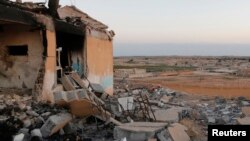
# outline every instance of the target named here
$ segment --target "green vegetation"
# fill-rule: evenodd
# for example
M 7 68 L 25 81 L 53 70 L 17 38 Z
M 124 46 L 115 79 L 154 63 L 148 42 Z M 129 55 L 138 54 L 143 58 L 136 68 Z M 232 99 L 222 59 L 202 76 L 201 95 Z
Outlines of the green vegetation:
M 188 67 L 184 66 L 170 66 L 162 64 L 158 64 L 160 65 L 150 65 L 138 66 L 140 65 L 136 66 L 137 65 L 130 66 L 120 65 L 116 65 L 115 64 L 114 69 L 135 69 L 133 68 L 142 69 L 146 69 L 147 72 L 158 72 L 173 71 L 177 71 L 190 70 L 194 70 L 197 68 L 195 67 L 191 67 L 193 66 Z

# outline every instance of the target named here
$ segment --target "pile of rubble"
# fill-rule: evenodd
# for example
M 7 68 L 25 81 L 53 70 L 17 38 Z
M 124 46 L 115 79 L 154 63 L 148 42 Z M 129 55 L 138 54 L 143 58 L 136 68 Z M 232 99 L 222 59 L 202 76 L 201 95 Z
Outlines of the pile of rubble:
M 136 141 L 140 140 L 161 141 L 179 141 L 202 140 L 195 138 L 192 129 L 182 121 L 185 119 L 191 120 L 196 125 L 202 128 L 201 134 L 205 137 L 202 139 L 206 141 L 207 127 L 208 124 L 250 124 L 250 101 L 244 98 L 227 100 L 222 98 L 214 98 L 194 100 L 184 99 L 186 95 L 158 86 L 146 86 L 148 85 L 116 87 L 115 96 L 109 96 L 104 93 L 96 92 L 101 89 L 96 84 L 91 87 L 95 92 L 80 88 L 75 90 L 54 92 L 55 104 L 45 103 L 34 101 L 30 91 L 18 90 L 9 91 L 0 90 L 0 137 L 4 140 L 24 141 L 43 140 L 73 141 L 92 140 L 121 140 Z
M 118 140 L 124 138 L 129 141 L 144 140 L 149 140 L 172 141 L 187 141 L 191 139 L 187 133 L 188 128 L 178 122 L 184 118 L 189 117 L 189 113 L 191 113 L 191 109 L 187 107 L 181 103 L 175 100 L 182 96 L 182 94 L 176 92 L 168 89 L 163 88 L 159 86 L 141 86 L 143 85 L 136 86 L 132 86 L 116 87 L 116 94 L 113 98 L 112 102 L 105 101 L 109 104 L 112 103 L 110 107 L 111 107 L 112 113 L 116 113 L 115 115 L 124 122 L 130 122 L 120 126 L 116 126 L 114 130 L 114 138 Z
M 84 118 L 78 118 L 72 115 L 68 107 L 64 107 L 57 105 L 39 102 L 34 101 L 29 91 L 17 90 L 9 91 L 5 91 L 1 89 L 0 96 L 0 134 L 1 140 L 8 141 L 47 141 L 62 141 L 66 140 L 71 141 L 78 141 L 85 140 L 98 139 L 103 140 L 103 138 L 109 139 L 110 137 L 112 140 L 113 126 L 111 125 L 105 125 L 104 127 L 104 122 L 99 120 L 92 117 Z M 96 134 L 97 131 L 101 134 Z
M 127 103 L 133 103 L 133 106 L 129 105 L 124 106 L 131 107 L 132 111 L 140 107 L 138 99 L 138 95 L 140 96 L 142 93 L 148 97 L 148 102 L 150 106 L 149 111 L 151 119 L 149 120 L 143 114 L 143 112 L 137 111 L 131 116 L 127 114 L 125 118 L 122 119 L 130 119 L 126 121 L 134 122 L 145 121 L 151 121 L 161 123 L 166 123 L 166 127 L 161 129 L 164 131 L 164 139 L 157 136 L 157 133 L 149 137 L 158 140 L 171 140 L 175 141 L 196 140 L 206 140 L 207 136 L 207 125 L 227 125 L 246 124 L 250 124 L 250 101 L 243 97 L 236 98 L 232 99 L 227 99 L 219 97 L 212 98 L 212 97 L 201 98 L 196 99 L 184 98 L 189 96 L 185 94 L 178 93 L 169 89 L 163 88 L 159 86 L 145 85 L 140 85 L 134 84 L 130 86 L 128 85 L 121 85 L 124 84 L 130 84 L 123 80 L 120 84 L 116 85 L 116 98 L 125 100 L 124 96 L 127 97 Z M 184 119 L 192 120 L 190 121 L 198 126 L 201 131 L 194 133 L 198 136 L 203 136 L 202 139 L 195 136 L 192 129 L 193 127 L 185 127 L 182 121 Z M 117 137 L 125 137 L 129 140 L 134 140 L 128 135 L 119 135 L 118 133 Z M 137 139 L 144 140 L 139 137 L 143 136 L 139 134 Z M 145 124 L 145 129 L 147 129 L 148 124 Z M 120 105 L 124 105 L 124 103 L 120 102 Z M 139 128 L 141 132 L 144 130 Z M 176 127 L 172 130 L 171 129 L 172 127 Z M 130 100 L 133 99 L 134 101 Z

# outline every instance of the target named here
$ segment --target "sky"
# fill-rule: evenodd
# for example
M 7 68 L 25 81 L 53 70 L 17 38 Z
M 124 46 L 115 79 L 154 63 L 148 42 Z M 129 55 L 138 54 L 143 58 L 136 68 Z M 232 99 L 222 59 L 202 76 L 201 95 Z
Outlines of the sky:
M 109 26 L 116 34 L 114 41 L 114 56 L 128 56 L 135 55 L 140 56 L 175 55 L 209 55 L 220 56 L 233 55 L 237 56 L 241 55 L 246 56 L 250 56 L 250 0 L 61 0 L 61 5 L 74 5 L 88 14 Z M 35 1 L 46 1 L 44 0 L 32 0 Z

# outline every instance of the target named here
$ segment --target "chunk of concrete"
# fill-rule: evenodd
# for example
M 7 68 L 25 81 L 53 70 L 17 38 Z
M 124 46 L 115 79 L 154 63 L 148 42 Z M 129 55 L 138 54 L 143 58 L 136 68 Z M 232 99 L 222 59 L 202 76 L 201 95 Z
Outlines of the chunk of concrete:
M 83 88 L 86 88 L 85 84 L 83 82 L 78 73 L 74 72 L 75 73 L 70 74 L 71 78 L 80 86 Z
M 57 91 L 53 93 L 54 95 L 54 99 L 55 103 L 61 105 L 65 105 L 67 102 L 67 97 L 65 92 L 63 91 Z
M 171 123 L 178 122 L 180 120 L 180 116 L 179 116 L 183 109 L 184 108 L 178 107 L 173 107 L 171 108 L 166 110 L 160 109 L 155 111 L 154 114 L 156 118 L 156 121 L 161 122 L 167 122 Z M 152 117 L 153 117 L 152 113 L 151 116 Z
M 151 138 L 146 141 L 157 141 L 157 139 L 153 138 Z
M 133 108 L 134 101 L 133 97 L 125 97 L 123 98 L 118 98 L 118 101 L 120 105 L 119 108 L 119 112 L 123 112 L 122 111 L 123 108 L 125 111 L 130 110 L 134 109 Z M 122 105 L 122 108 L 121 107 Z
M 239 125 L 250 125 L 250 117 L 246 117 L 242 118 L 237 118 L 237 121 Z
M 66 88 L 64 89 L 68 91 L 75 90 L 75 88 L 70 79 L 69 76 L 66 75 L 61 78 L 61 83 L 62 81 L 63 87 Z
M 97 93 L 104 93 L 104 89 L 103 88 L 100 84 L 92 83 L 90 84 L 93 91 Z
M 126 137 L 128 141 L 144 141 L 151 138 L 154 138 L 155 134 L 160 131 L 164 129 L 168 124 L 166 123 L 160 123 L 154 122 L 156 123 L 150 122 L 132 122 L 134 123 L 129 123 L 118 126 L 115 127 L 114 132 L 114 138 L 118 140 Z
M 242 112 L 245 116 L 250 117 L 250 107 L 242 107 Z
M 210 116 L 208 118 L 207 116 L 208 123 L 211 124 L 215 124 L 216 120 L 214 117 Z
M 68 103 L 69 102 L 75 101 L 79 100 L 75 90 L 71 91 L 67 91 L 66 93 Z
M 35 129 L 31 131 L 31 137 L 37 137 L 42 138 L 42 134 L 40 129 Z
M 59 131 L 61 129 L 72 120 L 72 118 L 71 114 L 67 113 L 59 113 L 61 114 L 54 115 L 49 117 L 49 118 L 41 128 L 42 129 L 40 129 L 43 136 L 44 137 L 48 137 Z
M 157 139 L 160 141 L 172 141 L 167 130 L 165 130 L 167 129 L 163 130 L 160 132 L 156 134 Z
M 79 100 L 86 99 L 91 99 L 89 97 L 86 89 L 78 89 L 80 90 L 76 90 L 76 95 L 77 95 Z
M 13 141 L 23 141 L 25 136 L 22 132 L 21 134 L 19 134 L 15 136 L 14 137 Z
M 169 133 L 173 141 L 190 141 L 190 137 L 187 135 L 186 131 L 188 130 L 186 126 L 185 128 L 185 126 L 178 123 L 175 123 L 173 124 L 169 127 L 168 128 Z
M 166 95 L 162 96 L 163 97 L 159 100 L 162 102 L 166 104 L 167 103 L 174 97 L 172 96 L 167 96 Z

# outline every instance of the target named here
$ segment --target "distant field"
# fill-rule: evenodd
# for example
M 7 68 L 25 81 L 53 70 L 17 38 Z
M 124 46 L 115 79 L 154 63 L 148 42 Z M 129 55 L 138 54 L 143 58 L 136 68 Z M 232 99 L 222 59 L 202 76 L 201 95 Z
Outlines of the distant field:
M 140 69 L 146 69 L 147 72 L 158 72 L 173 71 L 177 71 L 190 70 L 194 70 L 197 68 L 195 67 L 191 67 L 193 66 L 188 67 L 176 66 L 160 65 L 142 65 L 144 66 L 140 65 L 116 65 L 115 64 L 114 69 L 131 69 L 135 68 Z
M 136 83 L 143 83 L 160 85 L 179 91 L 185 92 L 189 94 L 203 95 L 210 96 L 221 96 L 229 98 L 242 96 L 250 98 L 250 77 L 246 75 L 237 75 L 226 73 L 217 73 L 210 71 L 215 69 L 234 70 L 240 70 L 246 68 L 250 68 L 249 59 L 245 58 L 215 57 L 150 57 L 146 58 L 142 57 L 136 57 L 124 58 L 115 58 L 115 62 L 114 69 L 131 69 L 135 68 L 140 69 L 146 69 L 147 72 L 151 72 L 157 75 L 153 77 L 136 78 L 130 79 L 131 82 Z M 155 73 L 160 72 L 162 73 Z

